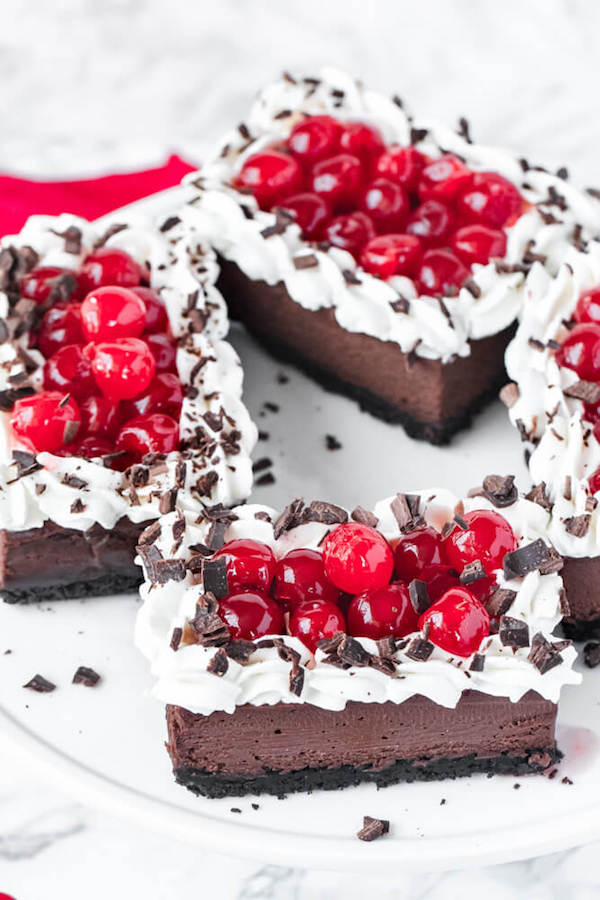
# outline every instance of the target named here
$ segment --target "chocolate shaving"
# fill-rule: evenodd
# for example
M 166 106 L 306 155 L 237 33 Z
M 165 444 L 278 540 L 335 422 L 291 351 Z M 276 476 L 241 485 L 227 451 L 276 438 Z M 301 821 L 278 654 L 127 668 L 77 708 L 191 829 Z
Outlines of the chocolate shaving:
M 518 385 L 514 382 L 508 382 L 500 391 L 499 396 L 501 400 L 507 408 L 512 408 L 519 399 L 520 393 Z
M 162 585 L 172 581 L 178 582 L 184 580 L 186 575 L 186 565 L 184 559 L 173 558 L 169 559 L 160 559 L 155 562 L 154 567 L 154 582 Z
M 415 520 L 419 513 L 420 499 L 417 495 L 409 495 L 398 493 L 391 503 L 390 507 L 393 514 L 401 531 L 406 530 L 409 526 L 414 525 Z
M 155 521 L 142 532 L 138 540 L 138 545 L 147 545 L 152 544 L 157 540 L 161 533 L 161 527 L 159 522 Z
M 227 645 L 226 650 L 228 656 L 235 661 L 241 664 L 246 664 L 256 649 L 255 643 L 251 641 L 240 639 L 233 640 Z
M 57 686 L 39 674 L 37 674 L 29 681 L 23 687 L 39 693 L 48 693 L 54 691 Z
M 410 305 L 408 299 L 404 297 L 400 296 L 395 300 L 390 302 L 390 306 L 395 313 L 402 314 L 409 314 Z
M 505 614 L 511 607 L 517 595 L 516 591 L 511 590 L 504 588 L 498 587 L 486 602 L 485 607 L 490 617 L 495 618 L 499 618 Z
M 376 840 L 389 832 L 389 821 L 387 820 L 374 818 L 369 816 L 363 816 L 363 828 L 357 833 L 357 837 L 362 841 L 369 842 Z
M 424 661 L 428 660 L 432 653 L 434 648 L 433 644 L 429 641 L 419 637 L 412 639 L 405 651 L 407 657 L 415 661 Z
M 325 443 L 327 451 L 334 451 L 342 449 L 342 444 L 334 435 L 328 434 L 325 437 Z
M 480 672 L 484 670 L 485 662 L 485 655 L 476 653 L 474 654 L 470 665 L 468 670 L 475 672 Z
M 162 559 L 162 554 L 159 548 L 156 547 L 155 544 L 138 544 L 137 551 L 141 558 L 148 577 L 152 584 L 157 583 L 156 570 L 156 563 Z
M 207 545 L 210 550 L 214 552 L 222 548 L 225 543 L 225 535 L 228 523 L 222 519 L 217 519 L 210 524 L 206 539 Z
M 359 285 L 362 283 L 360 278 L 356 274 L 353 270 L 345 269 L 342 271 L 342 275 L 346 283 L 350 285 Z
M 554 646 L 544 637 L 542 633 L 538 632 L 534 636 L 531 643 L 531 649 L 528 657 L 529 661 L 533 663 L 540 673 L 544 674 L 562 663 L 563 659 L 558 649 Z
M 379 656 L 383 658 L 392 658 L 394 655 L 397 649 L 395 640 L 391 637 L 386 637 L 376 640 Z
M 304 684 L 305 673 L 303 667 L 299 665 L 298 658 L 294 658 L 292 661 L 292 665 L 289 676 L 289 688 L 290 692 L 297 696 L 301 696 Z
M 310 253 L 312 254 L 303 254 L 299 256 L 293 257 L 292 261 L 296 270 L 302 270 L 315 267 L 319 265 L 319 261 L 317 255 Z
M 14 405 L 18 400 L 36 393 L 31 385 L 26 387 L 5 389 L 0 391 L 0 411 L 7 412 L 11 411 Z
M 198 643 L 204 646 L 222 646 L 228 644 L 230 639 L 229 629 L 217 612 L 218 604 L 214 594 L 206 593 L 200 597 L 197 604 L 194 618 L 187 623 L 194 643 Z
M 551 510 L 551 504 L 546 494 L 546 485 L 543 481 L 538 484 L 533 486 L 531 490 L 525 496 L 527 500 L 537 503 L 539 505 L 547 511 Z
M 600 384 L 592 382 L 580 380 L 569 386 L 563 389 L 563 393 L 569 397 L 580 400 L 586 403 L 595 404 L 600 400 Z
M 178 488 L 174 487 L 166 491 L 160 496 L 159 505 L 159 511 L 161 515 L 165 515 L 171 512 L 175 511 L 178 492 Z
M 365 666 L 369 665 L 370 655 L 364 648 L 362 644 L 354 638 L 349 636 L 344 636 L 337 649 L 337 656 L 345 663 L 356 666 Z
M 182 639 L 183 631 L 181 627 L 177 627 L 173 630 L 170 642 L 170 648 L 174 651 L 178 650 Z
M 27 451 L 13 450 L 12 455 L 13 463 L 16 467 L 17 471 L 17 478 L 20 478 L 40 470 L 42 467 L 36 460 L 35 456 Z
M 304 506 L 304 502 L 300 497 L 288 504 L 276 520 L 274 524 L 274 538 L 277 539 L 286 532 L 300 524 L 302 511 Z
M 317 642 L 317 647 L 326 654 L 335 654 L 345 637 L 344 632 L 340 631 L 331 637 L 322 639 Z
M 429 596 L 426 582 L 418 579 L 413 579 L 409 585 L 409 594 L 411 603 L 416 614 L 420 615 L 430 608 L 432 602 Z
M 516 649 L 529 646 L 529 628 L 526 622 L 503 614 L 500 620 L 499 629 L 499 635 L 501 643 L 505 646 L 509 646 L 514 649 Z
M 226 651 L 221 646 L 215 653 L 207 666 L 207 672 L 219 677 L 221 677 L 225 675 L 229 667 L 229 663 Z
M 371 512 L 366 510 L 362 506 L 358 506 L 351 512 L 351 519 L 355 521 L 373 528 L 376 528 L 379 521 L 377 517 Z
M 342 524 L 348 522 L 348 516 L 345 510 L 333 504 L 322 501 L 312 501 L 309 506 L 304 509 L 300 517 L 300 524 L 315 522 L 329 525 L 336 524 Z
M 212 593 L 216 598 L 221 598 L 227 595 L 229 591 L 228 585 L 227 568 L 227 561 L 225 557 L 217 557 L 219 558 L 208 559 L 203 562 L 202 570 L 203 584 L 205 591 Z
M 541 537 L 531 543 L 508 553 L 504 556 L 503 563 L 503 568 L 504 574 L 507 580 L 523 576 L 540 568 L 540 566 L 552 558 L 550 550 Z
M 583 647 L 583 653 L 585 665 L 590 668 L 596 668 L 600 663 L 600 643 L 597 641 L 590 641 Z
M 466 585 L 476 582 L 487 577 L 487 576 L 482 563 L 478 558 L 470 563 L 466 564 L 460 576 L 460 580 L 461 584 Z
M 549 547 L 549 558 L 541 564 L 540 563 L 539 570 L 540 574 L 545 575 L 560 572 L 564 566 L 564 558 L 556 551 L 554 547 Z
M 85 666 L 79 666 L 74 675 L 72 681 L 73 684 L 81 684 L 87 687 L 95 687 L 100 680 L 101 676 L 93 669 Z
M 172 215 L 165 220 L 160 227 L 160 232 L 164 233 L 170 230 L 182 221 L 178 215 Z
M 567 533 L 577 538 L 585 537 L 588 533 L 591 521 L 591 515 L 588 513 L 577 516 L 565 518 L 564 524 Z
M 512 505 L 518 500 L 518 492 L 514 482 L 515 479 L 513 475 L 502 476 L 496 475 L 488 475 L 483 482 L 483 494 L 496 508 L 504 508 Z

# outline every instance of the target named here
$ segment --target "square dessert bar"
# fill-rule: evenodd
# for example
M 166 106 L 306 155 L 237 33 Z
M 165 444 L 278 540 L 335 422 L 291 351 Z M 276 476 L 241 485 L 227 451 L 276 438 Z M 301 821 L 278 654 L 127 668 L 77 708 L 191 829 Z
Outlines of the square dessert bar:
M 206 506 L 238 502 L 248 495 L 252 481 L 250 455 L 257 433 L 241 401 L 242 370 L 235 352 L 225 339 L 229 327 L 225 303 L 215 286 L 217 268 L 214 254 L 195 226 L 186 224 L 184 212 L 153 225 L 135 223 L 92 224 L 68 215 L 32 217 L 19 235 L 3 239 L 0 260 L 0 592 L 9 603 L 74 597 L 131 590 L 141 582 L 139 568 L 134 564 L 135 548 L 142 530 L 158 516 L 176 508 L 200 511 Z
M 295 501 L 279 515 L 264 506 L 248 505 L 194 519 L 180 510 L 163 517 L 142 534 L 139 551 L 145 574 L 135 642 L 151 663 L 155 697 L 166 705 L 169 751 L 176 780 L 194 792 L 211 797 L 343 787 L 369 780 L 383 786 L 403 780 L 434 779 L 477 773 L 545 772 L 560 756 L 553 733 L 561 686 L 580 680 L 571 668 L 576 654 L 568 640 L 556 640 L 552 633 L 562 614 L 561 559 L 544 537 L 550 516 L 540 505 L 518 497 L 511 478 L 491 476 L 476 496 L 460 501 L 443 489 L 392 497 L 378 503 L 372 513 L 359 507 L 351 513 L 329 503 Z
M 499 149 L 474 142 L 464 119 L 458 130 L 413 119 L 401 101 L 369 90 L 344 73 L 326 69 L 318 77 L 298 78 L 286 74 L 261 92 L 244 122 L 225 136 L 200 174 L 188 178 L 197 191 L 192 202 L 221 261 L 220 287 L 233 313 L 277 356 L 296 363 L 328 387 L 357 399 L 363 408 L 386 420 L 401 422 L 410 435 L 442 445 L 502 386 L 504 374 L 503 356 L 528 287 L 538 268 L 555 273 L 575 235 L 582 238 L 600 227 L 600 205 L 567 183 L 562 169 L 557 176 Z

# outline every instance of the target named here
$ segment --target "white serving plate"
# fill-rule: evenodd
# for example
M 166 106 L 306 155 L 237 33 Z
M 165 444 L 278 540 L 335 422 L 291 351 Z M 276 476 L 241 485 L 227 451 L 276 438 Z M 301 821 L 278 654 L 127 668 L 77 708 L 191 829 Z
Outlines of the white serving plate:
M 164 745 L 166 733 L 163 707 L 147 695 L 152 681 L 145 661 L 131 644 L 138 600 L 130 596 L 48 603 L 21 608 L 0 603 L 0 742 L 21 757 L 30 757 L 31 772 L 42 773 L 88 803 L 208 849 L 268 862 L 309 867 L 364 871 L 399 866 L 431 870 L 497 863 L 548 853 L 600 837 L 600 736 L 599 673 L 586 670 L 583 688 L 566 688 L 559 713 L 559 743 L 566 755 L 556 777 L 476 777 L 454 781 L 396 786 L 377 791 L 373 785 L 308 795 L 211 800 L 195 797 L 174 783 Z M 254 499 L 280 508 L 293 496 L 366 506 L 399 490 L 444 486 L 461 494 L 490 473 L 516 473 L 524 486 L 528 481 L 520 444 L 499 402 L 478 417 L 475 429 L 458 437 L 450 448 L 437 448 L 409 439 L 399 427 L 389 426 L 361 412 L 351 401 L 328 394 L 297 372 L 270 360 L 241 330 L 231 335 L 246 368 L 245 398 L 259 428 L 269 433 L 269 440 L 258 444 L 255 457 L 268 456 L 274 461 L 275 485 L 256 489 Z M 355 838 L 364 814 L 390 819 L 392 833 L 375 843 L 364 844 Z M 162 214 L 183 196 L 181 189 L 146 200 L 132 208 Z M 103 676 L 95 689 L 70 684 L 77 666 L 89 665 Z M 56 692 L 42 696 L 21 687 L 38 672 L 57 684 Z M 338 452 L 325 450 L 325 434 L 334 434 L 344 446 Z M 266 400 L 280 405 L 278 414 L 263 409 Z M 291 379 L 281 385 L 276 376 L 285 370 Z

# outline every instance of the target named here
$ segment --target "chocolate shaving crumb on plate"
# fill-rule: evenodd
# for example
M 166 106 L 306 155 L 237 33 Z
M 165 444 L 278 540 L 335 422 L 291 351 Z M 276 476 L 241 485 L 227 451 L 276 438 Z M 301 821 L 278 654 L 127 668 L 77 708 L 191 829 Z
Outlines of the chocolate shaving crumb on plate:
M 325 437 L 326 446 L 327 450 L 332 451 L 342 449 L 342 444 L 334 435 L 328 434 Z
M 370 842 L 381 837 L 389 832 L 390 825 L 389 820 L 380 819 L 365 815 L 363 818 L 363 826 L 356 835 L 361 841 Z
M 39 693 L 50 693 L 56 689 L 56 685 L 38 673 L 29 681 L 23 687 Z
M 255 481 L 256 486 L 265 486 L 274 484 L 276 480 L 274 475 L 272 472 L 268 471 L 258 477 Z
M 583 654 L 585 665 L 590 668 L 594 668 L 600 664 L 600 643 L 596 641 L 589 641 L 584 647 Z
M 101 677 L 96 671 L 89 667 L 84 666 L 80 666 L 76 671 L 71 682 L 74 684 L 81 684 L 87 687 L 95 687 L 101 679 Z

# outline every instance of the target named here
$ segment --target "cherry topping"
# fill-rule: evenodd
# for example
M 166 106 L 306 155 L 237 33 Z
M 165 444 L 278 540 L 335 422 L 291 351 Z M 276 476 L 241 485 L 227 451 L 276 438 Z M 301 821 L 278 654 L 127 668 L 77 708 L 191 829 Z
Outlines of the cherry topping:
M 588 481 L 589 489 L 592 494 L 596 494 L 600 489 L 600 467 L 589 477 Z
M 251 155 L 245 161 L 235 183 L 239 187 L 250 189 L 262 209 L 268 209 L 274 204 L 295 193 L 300 189 L 302 181 L 302 172 L 296 159 L 291 155 L 275 150 L 266 150 Z
M 309 192 L 305 192 L 286 198 L 282 204 L 283 208 L 293 213 L 295 220 L 302 232 L 303 237 L 309 240 L 318 240 L 322 235 L 324 226 L 330 216 L 330 209 L 325 199 L 317 194 Z
M 595 323 L 600 324 L 600 288 L 596 288 L 583 293 L 579 298 L 575 311 L 575 318 L 578 323 Z
M 462 218 L 468 221 L 482 223 L 494 228 L 510 225 L 523 210 L 524 200 L 515 186 L 501 175 L 491 172 L 481 172 L 473 174 L 471 183 L 458 200 L 458 211 Z
M 445 295 L 453 293 L 456 289 L 460 288 L 469 275 L 469 270 L 453 252 L 447 249 L 430 249 L 424 253 L 417 277 L 418 287 L 422 294 L 434 295 L 438 294 Z
M 558 364 L 574 370 L 582 380 L 591 381 L 600 381 L 600 324 L 584 323 L 575 326 L 568 335 L 556 352 L 556 357 Z
M 230 595 L 219 602 L 219 615 L 225 622 L 233 639 L 255 640 L 269 634 L 278 635 L 284 633 L 284 626 L 283 615 L 277 603 L 265 594 L 252 591 L 244 591 Z
M 150 288 L 141 286 L 129 289 L 142 300 L 146 309 L 145 325 L 144 332 L 151 333 L 165 331 L 168 325 L 168 319 L 165 307 L 157 292 Z
M 350 603 L 347 614 L 348 631 L 351 635 L 376 639 L 388 636 L 402 637 L 417 630 L 418 618 L 411 602 L 408 587 L 399 581 L 382 588 L 363 592 L 354 597 Z
M 298 548 L 291 551 L 277 562 L 275 573 L 274 596 L 286 609 L 292 609 L 297 605 L 306 601 L 325 601 L 336 604 L 339 598 L 339 590 L 327 579 L 321 554 L 315 550 Z
M 441 537 L 431 526 L 422 526 L 404 534 L 399 540 L 395 547 L 394 554 L 396 576 L 407 583 L 416 578 L 421 578 L 421 573 L 425 567 L 445 562 L 443 555 Z
M 250 539 L 236 539 L 230 541 L 222 548 L 215 553 L 214 558 L 225 558 L 227 565 L 227 579 L 229 592 L 237 592 L 249 589 L 255 589 L 262 592 L 269 592 L 275 575 L 276 561 L 273 552 L 269 546 L 261 542 Z
M 435 199 L 445 201 L 452 201 L 458 194 L 469 186 L 474 175 L 459 158 L 451 154 L 446 154 L 431 161 L 422 170 L 418 185 L 418 190 L 421 200 Z
M 120 407 L 106 396 L 93 394 L 80 401 L 79 405 L 81 414 L 81 435 L 86 436 L 96 436 L 111 437 L 115 435 L 119 428 L 123 418 Z
M 144 391 L 149 385 L 153 378 L 156 366 L 154 357 L 146 342 L 136 338 L 121 338 L 114 341 L 90 345 L 90 351 L 92 371 L 97 384 L 104 394 L 116 400 L 133 398 Z
M 360 122 L 348 122 L 344 124 L 340 139 L 340 146 L 342 150 L 357 157 L 363 164 L 368 165 L 374 163 L 376 158 L 385 150 L 385 145 L 381 134 L 377 128 Z
M 70 344 L 62 347 L 47 360 L 44 365 L 44 387 L 48 390 L 58 390 L 71 393 L 78 399 L 85 398 L 95 391 L 96 386 L 89 361 L 85 355 L 81 344 Z
M 492 258 L 503 257 L 506 252 L 507 240 L 505 232 L 485 225 L 474 224 L 460 228 L 454 235 L 451 242 L 451 247 L 459 258 L 469 266 L 475 263 L 486 264 Z
M 346 630 L 345 618 L 338 606 L 328 601 L 313 601 L 299 604 L 292 611 L 289 622 L 289 631 L 291 635 L 301 640 L 310 651 L 314 653 L 320 640 L 334 636 L 337 632 Z
M 408 219 L 406 229 L 408 233 L 420 238 L 426 246 L 438 246 L 445 243 L 455 225 L 455 216 L 447 205 L 437 200 L 427 200 L 414 209 Z
M 356 205 L 362 186 L 363 171 L 360 161 L 356 156 L 346 153 L 342 153 L 319 162 L 312 168 L 311 185 L 311 190 L 323 197 L 330 204 L 331 208 L 337 211 L 348 211 Z
M 126 451 L 130 459 L 137 461 L 147 453 L 168 453 L 177 449 L 179 438 L 179 424 L 171 417 L 162 413 L 152 413 L 140 416 L 125 423 L 118 433 L 115 446 L 117 451 Z M 119 462 L 119 466 L 127 467 L 125 463 L 131 464 L 125 456 Z
M 434 602 L 439 599 L 449 588 L 460 585 L 459 573 L 449 565 L 441 564 L 432 564 L 424 567 L 417 577 L 426 583 L 428 595 L 431 601 Z
M 114 446 L 108 439 L 98 435 L 91 435 L 69 446 L 68 451 L 65 451 L 65 455 L 71 455 L 91 459 L 108 455 L 114 452 Z
M 22 279 L 19 286 L 21 296 L 34 301 L 38 305 L 44 304 L 50 297 L 54 286 L 59 278 L 61 279 L 61 300 L 75 298 L 79 291 L 79 284 L 76 273 L 69 269 L 51 266 L 40 266 L 29 271 Z M 68 279 L 63 278 L 68 275 Z
M 109 341 L 116 338 L 140 336 L 145 329 L 146 309 L 143 300 L 129 289 L 111 286 L 98 288 L 87 295 L 81 305 L 82 326 L 85 335 L 89 341 Z
M 359 593 L 366 590 L 384 587 L 389 583 L 393 570 L 393 553 L 388 543 L 380 532 L 362 523 L 349 522 L 338 526 L 328 533 L 323 543 L 323 561 L 326 574 L 330 581 L 340 589 L 349 593 Z
M 359 211 L 339 216 L 331 220 L 325 231 L 325 237 L 332 245 L 350 253 L 357 259 L 363 247 L 371 238 L 375 237 L 375 229 L 371 220 L 365 213 Z
M 50 307 L 44 314 L 37 337 L 37 344 L 45 358 L 50 357 L 66 344 L 84 343 L 84 338 L 81 323 L 81 307 L 79 303 L 57 303 Z
M 164 372 L 156 375 L 146 390 L 132 400 L 124 401 L 122 405 L 124 418 L 129 419 L 152 412 L 162 412 L 176 419 L 180 417 L 183 395 L 181 383 L 179 377 L 173 373 Z
M 318 115 L 305 119 L 294 126 L 287 141 L 288 149 L 306 165 L 311 165 L 317 161 L 333 154 L 339 147 L 339 141 L 342 130 L 341 124 L 335 119 L 327 115 Z
M 369 215 L 379 233 L 401 232 L 404 228 L 410 209 L 408 197 L 403 187 L 385 178 L 380 177 L 371 182 L 365 189 L 360 205 L 362 210 Z
M 390 234 L 379 236 L 372 239 L 364 246 L 360 258 L 361 267 L 366 271 L 383 279 L 387 279 L 394 275 L 402 275 L 411 277 L 417 270 L 422 250 L 420 241 L 417 237 L 407 234 Z
M 487 575 L 491 575 L 494 570 L 501 568 L 505 554 L 516 549 L 517 542 L 511 527 L 504 517 L 492 510 L 473 510 L 464 514 L 463 519 L 467 526 L 466 531 L 461 527 L 456 526 L 444 541 L 444 549 L 449 563 L 460 573 L 467 564 L 480 560 Z
M 427 161 L 426 157 L 412 146 L 406 147 L 391 147 L 380 155 L 376 164 L 376 173 L 403 186 L 407 191 L 412 192 L 416 190 L 420 174 Z
M 466 587 L 454 587 L 449 590 L 426 611 L 419 619 L 419 628 L 422 630 L 429 625 L 429 640 L 447 652 L 462 657 L 467 657 L 478 650 L 483 639 L 489 635 L 489 615 L 482 605 Z
M 145 336 L 144 340 L 152 353 L 154 357 L 157 372 L 172 372 L 176 371 L 176 353 L 177 349 L 175 344 L 165 333 L 156 333 Z
M 79 408 L 75 400 L 64 392 L 56 391 L 45 391 L 17 400 L 10 415 L 10 423 L 15 433 L 30 445 L 37 452 L 47 451 L 52 452 L 58 450 L 75 438 L 79 429 L 81 418 Z
M 126 287 L 132 287 L 140 285 L 143 275 L 142 270 L 136 261 L 126 252 L 116 248 L 102 247 L 89 254 L 83 262 L 80 272 L 80 279 L 84 292 L 87 293 L 101 286 Z

